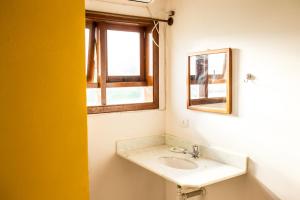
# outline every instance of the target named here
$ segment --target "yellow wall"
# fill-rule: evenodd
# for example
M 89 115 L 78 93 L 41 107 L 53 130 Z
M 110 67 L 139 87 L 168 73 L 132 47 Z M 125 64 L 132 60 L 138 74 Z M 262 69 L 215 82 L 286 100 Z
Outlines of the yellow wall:
M 0 199 L 9 200 L 88 200 L 87 147 L 87 133 L 85 99 L 84 54 L 84 1 L 64 0 L 9 0 L 0 2 L 0 115 Z

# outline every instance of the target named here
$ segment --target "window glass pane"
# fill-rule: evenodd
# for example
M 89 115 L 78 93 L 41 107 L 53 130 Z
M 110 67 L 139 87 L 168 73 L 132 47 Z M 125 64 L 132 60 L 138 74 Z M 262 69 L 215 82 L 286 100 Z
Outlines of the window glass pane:
M 146 87 L 125 87 L 111 88 L 107 88 L 107 104 L 110 105 L 123 104 L 140 103 L 153 102 L 153 88 L 152 86 L 148 86 Z
M 226 97 L 226 83 L 222 83 L 218 84 L 208 84 L 208 98 L 219 97 Z M 199 94 L 204 94 L 205 86 L 206 85 L 193 84 L 191 85 L 190 86 L 190 93 L 191 99 L 197 99 L 204 98 L 206 97 Z
M 191 56 L 190 59 L 190 75 L 196 75 L 196 65 L 197 67 L 196 63 L 197 57 L 195 56 Z
M 90 37 L 90 29 L 86 28 L 85 29 L 85 65 L 86 73 L 87 75 L 87 70 L 88 56 L 89 43 Z
M 208 55 L 208 74 L 211 75 L 223 74 L 224 68 L 225 70 L 226 60 L 226 54 L 224 53 L 219 53 L 217 54 L 212 54 Z
M 100 106 L 101 104 L 101 89 L 99 88 L 87 88 L 86 93 L 87 91 L 87 106 Z
M 190 93 L 191 99 L 199 99 L 200 97 L 200 91 L 199 93 L 200 89 L 200 85 L 196 84 L 191 84 L 190 87 Z
M 108 76 L 140 76 L 140 32 L 129 32 L 123 31 L 107 30 L 107 44 L 108 66 Z
M 221 83 L 219 84 L 208 84 L 208 96 L 209 98 L 214 97 L 226 97 L 226 83 Z

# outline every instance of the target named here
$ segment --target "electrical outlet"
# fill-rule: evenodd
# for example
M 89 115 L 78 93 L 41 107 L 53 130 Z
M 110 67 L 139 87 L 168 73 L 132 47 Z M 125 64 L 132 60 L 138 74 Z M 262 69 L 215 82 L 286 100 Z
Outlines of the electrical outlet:
M 189 120 L 187 119 L 183 119 L 180 124 L 181 127 L 184 128 L 188 128 L 189 126 Z

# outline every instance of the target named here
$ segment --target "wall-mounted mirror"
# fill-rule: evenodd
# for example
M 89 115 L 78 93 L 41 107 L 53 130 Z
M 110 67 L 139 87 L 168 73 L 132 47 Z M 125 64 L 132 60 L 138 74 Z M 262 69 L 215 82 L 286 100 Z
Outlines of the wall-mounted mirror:
M 210 50 L 191 54 L 188 58 L 188 106 L 187 104 L 188 109 L 203 111 L 220 113 L 227 114 L 231 114 L 231 92 L 232 88 L 231 83 L 232 82 L 231 77 L 232 66 L 231 59 L 231 48 L 225 48 L 227 49 Z

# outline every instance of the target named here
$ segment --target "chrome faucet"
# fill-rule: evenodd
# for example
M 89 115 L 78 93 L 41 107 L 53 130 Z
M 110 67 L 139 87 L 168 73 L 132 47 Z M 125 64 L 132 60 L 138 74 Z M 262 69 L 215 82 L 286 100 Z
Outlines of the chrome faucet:
M 192 155 L 193 159 L 194 157 L 195 159 L 200 157 L 200 155 L 199 146 L 197 145 L 192 145 L 192 149 L 193 151 L 192 152 L 188 152 L 188 150 L 186 150 L 182 153 L 187 154 L 188 154 Z

